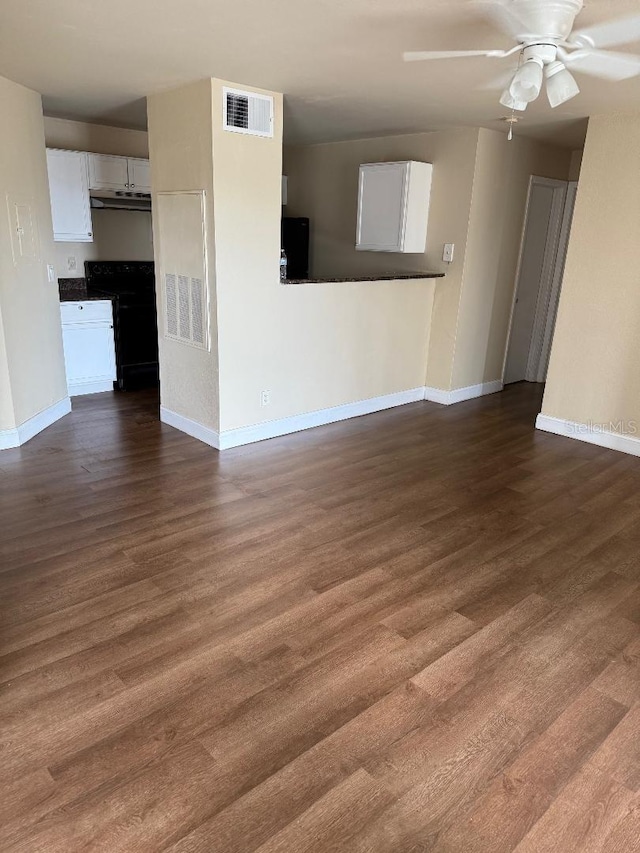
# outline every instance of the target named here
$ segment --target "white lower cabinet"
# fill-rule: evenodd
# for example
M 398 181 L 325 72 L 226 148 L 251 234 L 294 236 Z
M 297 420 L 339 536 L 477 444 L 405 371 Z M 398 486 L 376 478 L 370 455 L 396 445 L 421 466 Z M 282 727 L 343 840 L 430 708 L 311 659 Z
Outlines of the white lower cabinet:
M 112 303 L 106 300 L 61 303 L 62 330 L 66 371 L 69 396 L 75 396 L 113 390 L 113 383 L 116 378 L 116 371 Z

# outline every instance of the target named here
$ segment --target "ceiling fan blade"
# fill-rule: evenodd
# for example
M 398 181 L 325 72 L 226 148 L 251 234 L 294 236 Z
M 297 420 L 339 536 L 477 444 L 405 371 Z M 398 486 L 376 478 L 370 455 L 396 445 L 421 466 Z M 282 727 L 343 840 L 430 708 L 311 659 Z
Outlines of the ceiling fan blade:
M 453 51 L 416 51 L 403 53 L 403 58 L 405 62 L 439 59 L 469 57 L 480 56 L 497 57 L 501 57 L 505 55 L 505 51 L 499 50 L 455 50 Z
M 573 32 L 569 38 L 569 43 L 583 46 L 608 47 L 640 41 L 640 14 L 599 24 Z
M 478 90 L 487 91 L 502 91 L 506 88 L 508 88 L 513 79 L 516 69 L 512 68 L 493 78 L 487 82 L 476 87 Z
M 529 28 L 527 26 L 514 10 L 514 4 L 508 0 L 471 0 L 470 4 L 479 10 L 483 15 L 491 20 L 497 28 L 513 38 L 528 32 Z
M 518 36 L 524 35 L 531 31 L 531 25 L 526 23 L 515 11 L 515 4 L 510 0 L 470 0 L 469 5 L 477 9 L 484 17 L 489 19 L 497 28 L 510 37 L 517 40 Z
M 640 75 L 640 56 L 631 54 L 610 51 L 590 50 L 585 49 L 566 54 L 563 60 L 569 69 L 609 80 L 618 81 Z

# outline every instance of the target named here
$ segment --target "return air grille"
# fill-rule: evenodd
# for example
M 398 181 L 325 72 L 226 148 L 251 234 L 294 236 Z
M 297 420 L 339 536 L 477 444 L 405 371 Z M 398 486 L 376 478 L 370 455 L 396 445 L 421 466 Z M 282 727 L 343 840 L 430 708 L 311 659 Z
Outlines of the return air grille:
M 225 88 L 223 90 L 223 126 L 225 130 L 235 132 L 264 137 L 273 137 L 273 116 L 274 102 L 272 97 L 240 90 Z
M 166 274 L 165 281 L 166 323 L 166 332 L 169 337 L 178 337 L 178 320 L 176 295 L 176 276 L 173 274 Z
M 200 278 L 168 273 L 165 276 L 165 298 L 166 336 L 200 348 L 207 348 L 204 281 Z

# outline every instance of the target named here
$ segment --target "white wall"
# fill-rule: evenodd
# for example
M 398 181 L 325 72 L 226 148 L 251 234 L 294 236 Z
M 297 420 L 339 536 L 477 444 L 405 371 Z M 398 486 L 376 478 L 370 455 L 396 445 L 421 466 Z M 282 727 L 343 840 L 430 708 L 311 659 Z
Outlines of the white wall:
M 49 199 L 41 100 L 39 94 L 0 77 L 0 108 L 3 118 L 3 128 L 0 137 L 0 193 L 5 212 L 0 218 L 0 319 L 3 327 L 0 336 L 0 430 L 11 430 L 67 397 L 57 285 L 47 280 L 47 264 L 53 262 L 53 237 Z M 15 228 L 10 219 L 14 202 L 31 209 L 33 224 L 33 253 L 19 255 Z

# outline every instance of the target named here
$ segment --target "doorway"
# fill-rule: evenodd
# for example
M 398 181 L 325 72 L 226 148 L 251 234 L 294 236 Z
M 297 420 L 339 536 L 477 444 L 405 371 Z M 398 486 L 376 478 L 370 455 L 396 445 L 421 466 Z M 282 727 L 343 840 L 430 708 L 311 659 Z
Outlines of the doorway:
M 504 370 L 504 384 L 522 381 L 544 382 L 546 377 L 575 199 L 577 183 L 532 176 L 530 181 L 517 277 Z

